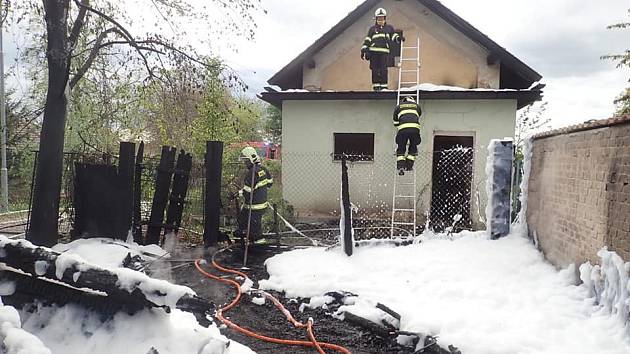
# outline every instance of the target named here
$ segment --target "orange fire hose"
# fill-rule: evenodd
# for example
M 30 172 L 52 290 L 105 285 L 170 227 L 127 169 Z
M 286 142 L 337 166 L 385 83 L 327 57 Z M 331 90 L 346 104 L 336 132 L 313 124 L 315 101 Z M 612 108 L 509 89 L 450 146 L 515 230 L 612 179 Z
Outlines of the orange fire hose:
M 208 278 L 234 286 L 237 292 L 236 297 L 227 305 L 217 310 L 216 317 L 223 323 L 230 328 L 253 338 L 272 343 L 286 345 L 312 347 L 316 349 L 319 354 L 326 354 L 323 348 L 334 350 L 346 354 L 352 354 L 349 350 L 341 346 L 329 343 L 318 342 L 315 337 L 312 325 L 312 319 L 308 320 L 306 325 L 294 319 L 290 312 L 273 296 L 265 292 L 258 291 L 275 304 L 274 305 L 282 311 L 290 322 L 297 328 L 306 328 L 310 341 L 293 340 L 283 339 L 265 336 L 239 326 L 224 317 L 223 313 L 233 308 L 239 303 L 242 293 L 240 284 L 234 280 L 221 278 L 206 271 L 201 267 L 201 260 L 196 260 L 195 265 L 196 269 L 202 274 Z M 212 266 L 221 271 L 239 276 L 248 279 L 247 275 L 241 272 L 223 267 L 213 260 Z

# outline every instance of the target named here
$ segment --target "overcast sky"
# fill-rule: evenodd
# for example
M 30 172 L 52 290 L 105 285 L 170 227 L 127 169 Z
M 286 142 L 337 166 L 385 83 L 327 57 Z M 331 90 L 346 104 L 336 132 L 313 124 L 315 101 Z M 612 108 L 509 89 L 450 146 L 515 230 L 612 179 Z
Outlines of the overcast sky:
M 594 119 L 610 118 L 614 110 L 613 101 L 629 83 L 630 69 L 616 69 L 614 63 L 600 60 L 601 55 L 622 52 L 630 46 L 630 30 L 607 30 L 606 25 L 630 20 L 628 0 L 441 0 L 445 5 L 541 74 L 546 85 L 543 99 L 548 101 L 547 115 L 556 127 Z M 256 37 L 254 41 L 237 40 L 227 43 L 232 47 L 238 48 L 238 52 L 225 49 L 226 42 L 211 40 L 221 45 L 213 50 L 237 70 L 250 86 L 250 94 L 260 93 L 269 78 L 287 64 L 365 0 L 260 0 L 267 13 L 258 16 Z M 4 38 L 8 66 L 14 56 L 15 48 L 22 40 L 10 33 Z M 389 22 L 396 25 L 396 18 L 388 18 Z M 212 40 L 218 36 L 206 33 Z M 366 66 L 365 75 L 370 75 Z M 196 0 L 203 4 L 207 0 Z
M 613 63 L 600 60 L 601 55 L 622 52 L 630 46 L 630 30 L 622 31 L 607 30 L 606 25 L 630 19 L 627 10 L 630 6 L 627 0 L 607 0 L 603 1 L 583 0 L 442 0 L 442 3 L 543 75 L 543 82 L 547 84 L 544 95 L 549 104 L 547 116 L 551 118 L 554 126 L 566 125 L 591 119 L 609 118 L 614 110 L 612 101 L 628 84 L 630 69 L 616 69 Z M 364 0 L 261 0 L 268 14 L 259 16 L 257 38 L 254 42 L 238 42 L 239 53 L 222 52 L 222 56 L 234 67 L 240 71 L 255 92 L 260 91 L 270 77 L 282 68 Z M 389 22 L 395 25 L 396 18 L 388 18 Z

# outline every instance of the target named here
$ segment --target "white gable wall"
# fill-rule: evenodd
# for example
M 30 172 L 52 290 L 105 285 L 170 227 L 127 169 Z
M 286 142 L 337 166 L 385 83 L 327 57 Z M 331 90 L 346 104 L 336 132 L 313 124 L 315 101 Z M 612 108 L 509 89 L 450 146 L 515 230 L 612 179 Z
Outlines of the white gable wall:
M 393 173 L 395 168 L 395 150 L 394 139 L 396 132 L 392 124 L 392 112 L 395 102 L 390 100 L 312 101 L 283 101 L 283 150 L 282 169 L 283 198 L 287 200 L 303 215 L 331 215 L 339 210 L 340 163 L 332 161 L 333 133 L 374 133 L 376 162 L 354 163 L 351 169 L 351 198 L 353 203 L 362 207 L 366 206 L 366 200 L 381 200 L 383 209 L 388 211 L 391 206 Z M 485 210 L 485 177 L 486 147 L 491 139 L 513 136 L 517 100 L 426 100 L 420 102 L 423 109 L 421 156 L 431 156 L 434 135 L 473 135 L 475 143 L 472 219 L 477 227 L 481 226 L 478 216 Z M 431 195 L 431 166 L 418 166 L 418 190 L 427 184 L 428 188 L 423 195 L 418 208 L 429 207 Z M 371 185 L 369 190 L 357 189 L 357 183 L 353 184 L 352 177 L 386 182 L 387 185 Z M 482 205 L 477 207 L 475 191 L 479 191 Z

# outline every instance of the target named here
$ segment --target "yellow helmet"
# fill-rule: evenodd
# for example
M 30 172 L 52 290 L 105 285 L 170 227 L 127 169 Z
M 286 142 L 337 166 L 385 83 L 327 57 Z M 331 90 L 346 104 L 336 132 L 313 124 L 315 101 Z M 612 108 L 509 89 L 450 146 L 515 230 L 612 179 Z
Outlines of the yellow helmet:
M 260 158 L 257 153 L 257 151 L 252 147 L 250 146 L 246 146 L 248 147 L 243 148 L 241 152 L 241 157 L 248 160 L 252 163 L 259 163 L 261 162 Z

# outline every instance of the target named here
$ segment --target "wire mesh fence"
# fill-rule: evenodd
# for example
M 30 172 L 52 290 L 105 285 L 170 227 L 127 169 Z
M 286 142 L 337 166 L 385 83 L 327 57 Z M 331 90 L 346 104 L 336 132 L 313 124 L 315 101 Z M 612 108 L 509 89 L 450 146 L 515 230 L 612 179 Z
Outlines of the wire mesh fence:
M 465 229 L 478 229 L 485 226 L 485 179 L 474 149 L 461 147 L 419 154 L 415 162 L 416 189 L 414 193 L 416 205 L 417 231 L 421 232 L 428 227 L 435 231 L 457 231 Z M 339 233 L 341 169 L 341 157 L 325 153 L 285 152 L 281 160 L 268 160 L 264 162 L 275 182 L 268 195 L 270 204 L 277 206 L 278 213 L 306 235 L 321 238 L 335 238 Z M 390 236 L 396 157 L 392 154 L 377 155 L 346 155 L 349 168 L 350 196 L 353 207 L 353 224 L 356 239 L 385 238 Z M 201 242 L 204 226 L 205 174 L 203 162 L 195 158 L 192 168 L 180 231 L 181 237 L 192 242 Z M 77 153 L 64 154 L 64 165 L 59 224 L 61 234 L 69 234 L 74 224 L 73 199 L 74 193 L 75 163 L 117 164 L 117 157 L 109 155 Z M 225 231 L 233 230 L 239 206 L 233 197 L 241 186 L 247 170 L 237 156 L 224 156 L 221 192 L 222 222 Z M 151 157 L 143 159 L 141 183 L 142 188 L 141 207 L 142 220 L 146 222 L 149 218 L 160 159 Z M 274 232 L 273 213 L 267 212 L 263 219 L 263 233 Z M 295 235 L 294 231 L 280 222 L 279 234 L 284 235 Z M 394 234 L 404 236 L 412 234 L 409 228 L 397 227 Z M 409 199 L 406 204 L 397 207 L 413 208 L 413 200 Z
M 481 202 L 485 196 L 485 176 L 476 176 L 474 159 L 475 149 L 458 147 L 429 153 L 422 153 L 416 157 L 415 165 L 416 191 L 408 190 L 403 193 L 414 193 L 418 228 L 419 232 L 428 227 L 436 231 L 454 231 L 482 227 L 485 222 L 482 211 L 485 207 Z M 321 223 L 338 218 L 340 214 L 340 198 L 341 170 L 340 157 L 322 153 L 296 153 L 284 152 L 282 162 L 282 197 L 296 210 L 296 218 L 300 221 L 317 220 Z M 389 237 L 390 233 L 396 165 L 396 157 L 392 155 L 359 156 L 355 155 L 347 156 L 349 169 L 350 197 L 353 207 L 353 221 L 356 239 Z M 413 198 L 406 201 L 396 201 L 396 208 L 404 208 L 413 209 L 414 203 Z M 399 227 L 394 234 L 409 235 L 409 228 Z M 413 222 L 413 213 L 406 217 Z M 328 226 L 335 226 L 329 221 Z

